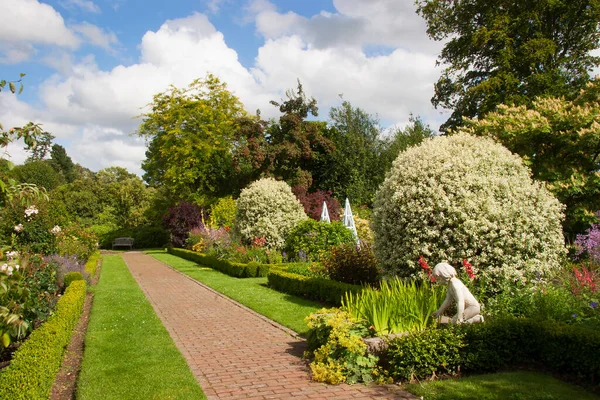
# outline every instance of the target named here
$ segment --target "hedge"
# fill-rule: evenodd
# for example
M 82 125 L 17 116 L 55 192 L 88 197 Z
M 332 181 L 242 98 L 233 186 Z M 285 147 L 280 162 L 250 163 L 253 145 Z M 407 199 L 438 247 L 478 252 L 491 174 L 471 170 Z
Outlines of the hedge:
M 85 265 L 85 271 L 89 274 L 91 279 L 93 280 L 96 274 L 97 269 L 100 259 L 100 255 L 99 251 L 95 251 L 90 257 L 87 261 Z
M 600 373 L 600 332 L 576 325 L 565 325 L 550 321 L 539 321 L 521 318 L 502 318 L 487 321 L 482 324 L 452 326 L 391 339 L 387 353 L 388 366 L 391 376 L 398 380 L 423 379 L 436 374 L 451 373 L 459 370 L 476 373 L 491 372 L 510 367 L 526 365 L 533 367 L 542 366 L 544 370 L 554 371 L 564 376 L 574 376 L 592 384 L 597 384 Z
M 168 253 L 216 270 L 231 276 L 239 278 L 260 277 L 266 277 L 269 271 L 274 269 L 283 270 L 293 267 L 305 266 L 308 263 L 274 264 L 260 264 L 255 262 L 251 262 L 247 264 L 243 263 L 239 263 L 217 258 L 213 256 L 185 249 L 177 248 L 168 248 Z
M 69 344 L 73 330 L 78 322 L 82 312 L 86 294 L 86 284 L 85 280 L 73 281 L 56 305 L 54 313 L 47 321 L 34 331 L 19 349 L 15 353 L 10 365 L 0 373 L 0 399 L 48 399 L 57 374 L 60 368 L 66 346 Z
M 294 295 L 325 302 L 334 305 L 341 305 L 341 300 L 346 292 L 351 292 L 358 293 L 363 290 L 361 286 L 344 283 L 322 278 L 314 278 L 275 269 L 271 269 L 267 276 L 269 287 L 282 292 Z

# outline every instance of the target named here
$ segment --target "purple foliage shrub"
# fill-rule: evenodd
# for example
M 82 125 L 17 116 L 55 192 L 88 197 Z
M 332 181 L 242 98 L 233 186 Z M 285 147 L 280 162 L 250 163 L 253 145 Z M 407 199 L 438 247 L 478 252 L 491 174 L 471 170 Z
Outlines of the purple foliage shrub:
M 304 208 L 305 213 L 311 218 L 318 221 L 320 218 L 323 206 L 323 202 L 326 202 L 331 222 L 332 221 L 339 221 L 341 213 L 341 205 L 336 199 L 332 197 L 332 193 L 329 191 L 318 190 L 312 193 L 308 193 L 307 189 L 299 185 L 292 187 L 292 191 Z
M 171 207 L 163 217 L 163 225 L 170 233 L 173 246 L 178 247 L 184 247 L 189 232 L 196 228 L 203 228 L 204 226 L 203 222 L 205 211 L 199 206 L 192 203 L 181 201 L 175 206 Z
M 597 264 L 600 264 L 600 222 L 598 222 L 591 225 L 591 227 L 583 234 L 578 234 L 576 238 L 575 244 L 577 248 L 576 258 L 582 258 L 587 256 L 590 261 Z M 596 214 L 600 221 L 600 210 Z

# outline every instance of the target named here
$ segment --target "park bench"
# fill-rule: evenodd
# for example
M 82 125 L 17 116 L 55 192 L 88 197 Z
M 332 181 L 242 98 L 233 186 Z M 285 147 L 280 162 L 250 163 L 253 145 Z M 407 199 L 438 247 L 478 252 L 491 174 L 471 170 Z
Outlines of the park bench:
M 133 248 L 134 243 L 134 239 L 130 237 L 120 237 L 122 238 L 117 238 L 113 240 L 112 246 L 113 250 L 116 247 L 129 247 L 130 250 L 134 249 Z

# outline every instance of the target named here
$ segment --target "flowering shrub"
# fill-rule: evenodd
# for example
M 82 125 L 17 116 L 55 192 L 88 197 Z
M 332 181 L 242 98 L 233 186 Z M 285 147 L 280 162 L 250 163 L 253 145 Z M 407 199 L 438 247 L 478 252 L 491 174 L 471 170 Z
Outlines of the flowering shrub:
M 66 288 L 65 281 L 65 276 L 70 273 L 76 272 L 81 274 L 88 284 L 91 282 L 90 275 L 86 270 L 85 266 L 86 266 L 85 262 L 80 259 L 77 255 L 64 256 L 56 255 L 52 255 L 50 256 L 46 256 L 44 259 L 48 264 L 53 265 L 56 270 L 56 284 L 61 293 Z
M 170 233 L 173 246 L 178 247 L 183 247 L 190 231 L 194 228 L 203 226 L 204 212 L 202 208 L 195 204 L 181 201 L 176 206 L 169 208 L 168 212 L 163 217 L 163 222 L 164 226 Z
M 345 243 L 354 243 L 354 238 L 351 231 L 339 222 L 335 222 L 329 223 L 316 221 L 312 219 L 306 219 L 294 227 L 289 234 L 286 240 L 285 250 L 287 254 L 290 254 L 290 259 L 296 259 L 295 255 L 301 251 L 305 251 L 305 256 L 311 261 L 319 261 L 320 257 L 320 253 L 328 251 L 331 246 L 336 246 Z
M 255 237 L 264 237 L 266 241 L 266 246 L 271 249 L 278 249 L 283 247 L 285 239 L 292 228 L 300 221 L 307 218 L 302 206 L 295 197 L 290 188 L 285 182 L 277 181 L 271 178 L 265 178 L 250 184 L 247 188 L 243 189 L 237 202 L 236 229 L 246 243 L 251 243 Z
M 49 231 L 56 236 L 56 253 L 62 256 L 76 256 L 84 263 L 91 255 L 95 251 L 98 240 L 94 234 L 87 231 L 77 224 L 74 224 L 62 229 L 58 226 L 56 226 Z
M 577 250 L 575 257 L 578 259 L 586 258 L 593 263 L 600 264 L 600 223 L 597 222 L 592 224 L 590 228 L 588 228 L 584 234 L 578 234 L 575 243 Z M 596 217 L 600 220 L 600 212 L 596 212 Z
M 491 140 L 458 134 L 429 140 L 400 154 L 376 195 L 373 216 L 373 227 L 375 235 L 375 252 L 387 274 L 405 276 L 417 275 L 420 268 L 417 261 L 421 255 L 429 259 L 444 260 L 455 265 L 466 259 L 478 267 L 472 271 L 480 275 L 495 288 L 504 280 L 515 281 L 536 273 L 544 275 L 559 268 L 561 261 L 566 253 L 561 225 L 563 206 L 540 184 L 531 180 L 529 171 L 520 158 Z
M 323 203 L 326 202 L 329 215 L 331 221 L 339 221 L 341 214 L 341 205 L 336 199 L 332 197 L 332 193 L 329 191 L 318 190 L 312 193 L 308 193 L 307 188 L 297 185 L 292 188 L 292 191 L 302 205 L 306 214 L 311 218 L 318 221 L 320 219 L 323 207 Z

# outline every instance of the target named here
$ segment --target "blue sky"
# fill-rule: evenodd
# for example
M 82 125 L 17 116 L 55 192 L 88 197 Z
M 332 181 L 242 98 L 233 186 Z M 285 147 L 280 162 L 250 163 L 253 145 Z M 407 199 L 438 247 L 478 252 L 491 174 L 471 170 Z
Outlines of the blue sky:
M 279 99 L 300 79 L 307 93 L 318 100 L 322 118 L 326 120 L 328 108 L 340 104 L 339 93 L 354 105 L 379 116 L 383 126 L 404 125 L 412 112 L 437 127 L 447 117 L 443 110 L 434 110 L 429 101 L 441 69 L 434 64 L 442 45 L 427 38 L 423 21 L 415 12 L 413 1 L 401 0 L 194 0 L 150 1 L 136 0 L 1 0 L 0 7 L 3 23 L 0 27 L 0 79 L 15 79 L 22 72 L 27 74 L 24 80 L 25 90 L 21 96 L 0 93 L 0 121 L 5 127 L 22 125 L 29 121 L 37 122 L 56 137 L 55 142 L 65 146 L 69 155 L 77 162 L 95 171 L 113 165 L 122 166 L 140 175 L 146 144 L 133 134 L 141 121 L 135 118 L 151 100 L 153 94 L 163 91 L 170 84 L 182 87 L 210 72 L 223 79 L 251 113 L 260 108 L 264 117 L 277 117 L 277 111 L 268 100 Z M 18 144 L 8 148 L 13 162 L 20 164 L 26 157 Z

